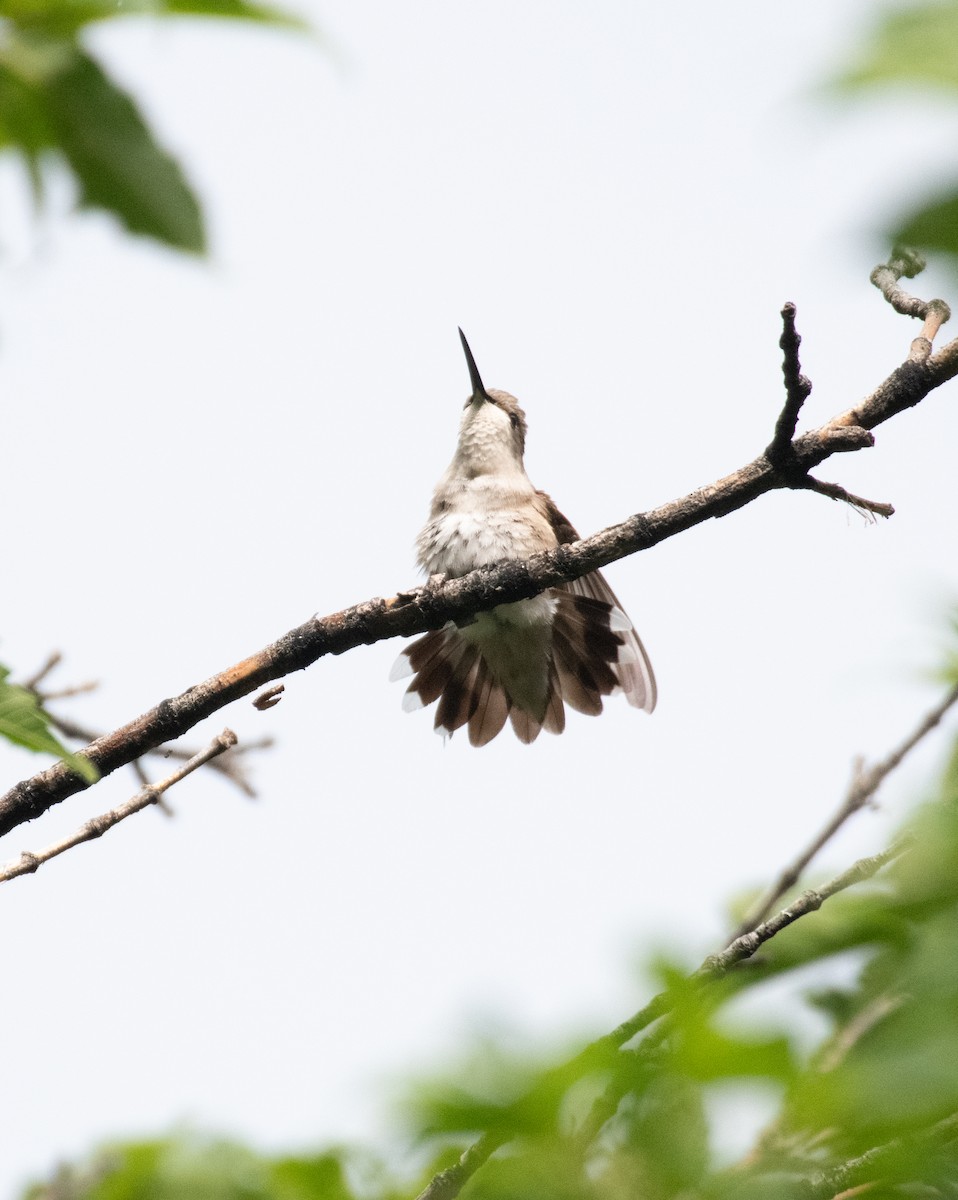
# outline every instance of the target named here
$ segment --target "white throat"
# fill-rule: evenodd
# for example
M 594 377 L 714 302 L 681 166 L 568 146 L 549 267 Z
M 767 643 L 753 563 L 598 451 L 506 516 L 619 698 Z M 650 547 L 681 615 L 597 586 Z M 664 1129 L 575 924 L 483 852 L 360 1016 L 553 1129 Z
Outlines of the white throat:
M 495 404 L 486 401 L 482 403 L 470 403 L 463 415 L 457 448 L 447 476 L 473 478 L 482 475 L 494 475 L 513 483 L 518 478 L 526 478 L 524 466 L 509 416 Z

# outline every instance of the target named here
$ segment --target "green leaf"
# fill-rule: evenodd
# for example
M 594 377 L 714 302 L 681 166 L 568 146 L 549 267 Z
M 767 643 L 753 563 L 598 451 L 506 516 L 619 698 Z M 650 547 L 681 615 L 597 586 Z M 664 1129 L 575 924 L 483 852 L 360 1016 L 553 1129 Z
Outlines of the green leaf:
M 625 1102 L 620 1123 L 623 1139 L 642 1164 L 643 1194 L 672 1196 L 677 1192 L 694 1189 L 706 1169 L 708 1161 L 708 1128 L 701 1089 L 681 1074 L 660 1071 L 633 1097 Z
M 20 76 L 4 62 L 0 61 L 0 146 L 14 146 L 33 156 L 54 144 L 54 135 L 47 118 L 42 97 L 28 80 Z
M 922 208 L 912 213 L 892 236 L 894 240 L 927 249 L 958 255 L 958 191 L 944 195 Z
M 467 1195 L 474 1200 L 597 1200 L 596 1189 L 584 1173 L 581 1155 L 567 1142 L 558 1138 L 540 1137 L 523 1142 L 519 1153 L 492 1159 L 470 1180 Z
M 877 84 L 923 83 L 958 88 L 958 6 L 952 1 L 945 3 L 927 3 L 887 12 L 876 28 L 859 62 L 838 80 L 838 86 L 846 90 L 857 90 Z
M 265 5 L 249 3 L 244 0 L 168 0 L 160 6 L 164 15 L 175 16 L 202 16 L 218 18 L 238 19 L 275 24 L 298 29 L 306 29 L 309 25 L 303 19 Z
M 270 1159 L 238 1143 L 187 1131 L 165 1139 L 107 1145 L 78 1165 L 60 1165 L 51 1185 L 38 1184 L 27 1193 L 23 1200 L 48 1200 L 53 1194 L 76 1200 L 297 1200 L 354 1200 L 355 1194 L 346 1180 L 346 1160 L 368 1175 L 375 1188 L 363 1192 L 387 1200 L 395 1194 L 379 1161 L 335 1150 L 303 1158 Z
M 327 1153 L 308 1158 L 288 1158 L 273 1162 L 270 1169 L 271 1179 L 277 1192 L 281 1192 L 284 1197 L 321 1198 L 325 1200 L 353 1200 L 354 1194 L 347 1181 L 343 1164 L 335 1154 Z
M 30 179 L 34 200 L 38 205 L 42 197 L 42 177 L 40 171 L 41 151 L 53 145 L 54 137 L 41 99 L 32 85 L 0 62 L 0 149 L 9 148 L 19 151 L 25 162 Z
M 102 208 L 115 214 L 130 232 L 147 235 L 178 248 L 202 254 L 205 242 L 200 206 L 176 161 L 157 144 L 131 98 L 114 84 L 93 59 L 75 46 L 67 61 L 44 81 L 42 89 L 49 119 L 58 147 L 72 166 L 81 186 L 81 203 L 85 206 Z
M 50 730 L 49 725 L 50 718 L 42 709 L 36 696 L 26 689 L 8 682 L 9 670 L 0 666 L 0 737 L 35 752 L 46 752 L 57 756 L 88 783 L 95 783 L 99 777 L 96 768 L 83 756 L 73 753 L 60 743 Z
M 85 24 L 102 20 L 129 16 L 174 17 L 188 16 L 250 21 L 300 29 L 309 28 L 305 20 L 263 4 L 250 3 L 245 0 L 0 0 L 0 18 L 6 18 L 22 29 L 62 36 L 73 34 Z
M 958 1031 L 954 1025 L 955 997 L 939 1003 L 906 1001 L 856 1044 L 837 1070 L 818 1074 L 809 1072 L 793 1096 L 795 1122 L 838 1130 L 847 1150 L 856 1153 L 909 1131 L 925 1127 L 955 1111 L 958 1102 Z
M 694 1079 L 705 1082 L 738 1077 L 763 1077 L 785 1081 L 795 1075 L 795 1064 L 788 1038 L 780 1036 L 761 1038 L 740 1038 L 727 1035 L 704 1023 L 695 1029 L 686 1027 L 674 1055 L 674 1060 L 679 1069 Z

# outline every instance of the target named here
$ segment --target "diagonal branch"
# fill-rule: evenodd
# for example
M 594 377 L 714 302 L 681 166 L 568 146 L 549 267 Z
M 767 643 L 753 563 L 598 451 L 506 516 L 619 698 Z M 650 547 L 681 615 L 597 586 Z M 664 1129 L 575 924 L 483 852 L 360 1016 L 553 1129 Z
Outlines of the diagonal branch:
M 882 760 L 865 772 L 858 763 L 854 775 L 842 804 L 819 833 L 791 864 L 785 868 L 775 882 L 732 936 L 732 942 L 764 919 L 775 904 L 795 885 L 810 862 L 848 820 L 871 800 L 885 779 L 922 740 L 939 725 L 946 714 L 958 701 L 958 684 L 955 684 L 932 710 L 928 712 L 911 734 Z
M 504 563 L 438 584 L 431 584 L 385 599 L 373 599 L 324 618 L 313 618 L 239 663 L 169 699 L 114 732 L 96 739 L 82 752 L 104 777 L 164 742 L 178 738 L 203 719 L 269 683 L 311 665 L 320 658 L 393 637 L 416 635 L 507 602 L 528 598 L 655 545 L 715 517 L 727 516 L 774 489 L 808 486 L 795 480 L 836 453 L 855 450 L 874 443 L 870 431 L 924 399 L 929 393 L 958 374 L 958 338 L 935 354 L 912 354 L 865 399 L 816 430 L 804 434 L 791 442 L 790 467 L 783 473 L 764 453 L 738 470 L 679 499 L 630 518 L 588 538 L 524 561 Z M 65 766 L 58 764 L 17 785 L 0 798 L 0 836 L 51 807 L 88 786 Z
M 125 803 L 89 820 L 72 834 L 36 852 L 24 851 L 19 858 L 0 868 L 0 883 L 35 871 L 44 863 L 84 842 L 97 839 L 121 821 L 151 805 L 160 803 L 161 797 L 168 789 L 194 771 L 235 745 L 237 741 L 236 734 L 227 728 L 205 748 L 165 778 L 154 784 L 147 784 Z

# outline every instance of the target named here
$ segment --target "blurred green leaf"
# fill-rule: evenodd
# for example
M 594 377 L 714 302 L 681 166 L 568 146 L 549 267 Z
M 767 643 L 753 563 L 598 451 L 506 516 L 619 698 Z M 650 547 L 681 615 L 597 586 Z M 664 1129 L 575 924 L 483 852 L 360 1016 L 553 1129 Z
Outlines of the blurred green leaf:
M 303 19 L 265 4 L 250 3 L 245 0 L 0 0 L 0 16 L 14 23 L 22 29 L 63 36 L 74 33 L 84 25 L 93 22 L 120 17 L 148 16 L 153 17 L 182 17 L 187 16 L 250 21 L 303 30 L 309 27 Z
M 78 31 L 89 22 L 124 16 L 225 18 L 306 30 L 306 22 L 271 6 L 242 0 L 0 0 L 0 148 L 14 149 L 21 155 L 30 177 L 36 201 L 41 200 L 43 188 L 42 163 L 45 156 L 62 157 L 78 182 L 80 206 L 103 209 L 117 217 L 128 232 L 148 236 L 181 250 L 199 254 L 206 250 L 201 207 L 177 160 L 161 147 L 132 99 L 77 42 Z
M 787 1081 L 795 1075 L 795 1062 L 789 1040 L 783 1036 L 745 1038 L 728 1036 L 703 1021 L 697 1029 L 684 1025 L 675 1053 L 674 1060 L 678 1068 L 692 1078 L 701 1081 L 712 1081 L 724 1078 L 753 1076 Z
M 335 1153 L 328 1153 L 306 1158 L 287 1158 L 276 1161 L 271 1165 L 270 1173 L 275 1189 L 290 1200 L 301 1197 L 305 1200 L 315 1197 L 325 1200 L 353 1200 L 354 1194 L 347 1182 L 343 1163 Z
M 303 18 L 287 13 L 266 5 L 249 3 L 244 0 L 167 0 L 160 6 L 164 15 L 177 16 L 200 16 L 218 18 L 239 19 L 274 24 L 304 30 L 308 28 L 308 24 Z
M 0 46 L 0 146 L 20 151 L 32 175 L 36 195 L 40 193 L 40 164 L 44 153 L 58 153 L 67 161 L 79 184 L 81 205 L 105 209 L 117 217 L 129 232 L 150 236 L 178 248 L 199 254 L 206 248 L 200 206 L 176 161 L 157 144 L 131 98 L 114 84 L 94 60 L 70 40 L 37 35 L 8 37 Z
M 42 91 L 58 146 L 71 165 L 81 185 L 81 202 L 84 206 L 104 208 L 117 216 L 129 232 L 148 235 L 184 250 L 200 253 L 206 248 L 200 206 L 176 161 L 159 147 L 130 97 L 113 83 L 92 58 L 77 48 L 67 63 L 48 78 Z
M 939 1120 L 958 1109 L 958 1030 L 955 1025 L 954 997 L 948 1005 L 907 1004 L 884 1020 L 880 1027 L 855 1047 L 847 1060 L 834 1075 L 811 1078 L 801 1094 L 804 1111 L 822 1125 L 833 1124 L 855 1150 L 863 1150 Z
M 26 689 L 8 682 L 9 670 L 0 665 L 0 737 L 35 752 L 54 754 L 87 782 L 94 783 L 100 777 L 96 769 L 86 758 L 68 750 L 50 731 L 50 719 L 41 707 L 35 695 Z
M 920 86 L 944 89 L 950 93 L 958 89 L 958 1 L 946 0 L 887 9 L 878 19 L 854 64 L 836 80 L 837 89 L 846 93 L 858 93 L 880 86 Z M 914 207 L 887 236 L 890 241 L 940 253 L 958 255 L 958 181 L 932 199 Z M 955 178 L 958 173 L 952 158 L 938 167 L 939 178 Z
M 39 202 L 42 196 L 42 178 L 40 170 L 40 152 L 55 145 L 55 136 L 48 119 L 42 99 L 33 87 L 0 62 L 0 149 L 11 148 L 20 152 L 27 167 L 35 200 Z
M 953 192 L 944 195 L 908 216 L 892 236 L 895 241 L 933 251 L 958 255 L 958 188 Z
M 626 1101 L 619 1124 L 629 1153 L 626 1163 L 610 1164 L 613 1179 L 624 1171 L 642 1181 L 642 1196 L 670 1196 L 696 1185 L 709 1165 L 708 1128 L 701 1089 L 687 1077 L 670 1071 L 661 1071 L 638 1094 Z
M 920 4 L 886 10 L 878 20 L 858 60 L 838 81 L 839 86 L 850 90 L 881 83 L 897 84 L 915 82 L 958 88 L 958 2 L 945 2 Z
M 60 1168 L 50 1185 L 35 1185 L 26 1193 L 26 1200 L 171 1200 L 355 1200 L 355 1194 L 347 1182 L 343 1152 L 336 1151 L 300 1158 L 288 1156 L 271 1160 L 238 1143 L 189 1133 L 159 1140 L 118 1144 L 101 1149 L 86 1165 Z M 381 1168 L 373 1171 L 377 1198 L 384 1200 L 394 1194 Z
M 510 1053 L 494 1042 L 484 1042 L 454 1069 L 438 1078 L 420 1080 L 411 1086 L 401 1108 L 418 1137 L 432 1138 L 438 1135 L 459 1135 L 480 1130 L 514 1131 L 531 1135 L 550 1134 L 569 1120 L 578 1119 L 583 1103 L 587 1106 L 594 1091 L 620 1070 L 632 1075 L 643 1068 L 621 1054 L 613 1043 L 600 1039 L 554 1064 L 532 1056 Z
M 568 1143 L 562 1139 L 538 1138 L 524 1143 L 519 1152 L 490 1160 L 470 1182 L 467 1196 L 474 1200 L 593 1200 L 602 1194 L 584 1171 L 582 1160 Z

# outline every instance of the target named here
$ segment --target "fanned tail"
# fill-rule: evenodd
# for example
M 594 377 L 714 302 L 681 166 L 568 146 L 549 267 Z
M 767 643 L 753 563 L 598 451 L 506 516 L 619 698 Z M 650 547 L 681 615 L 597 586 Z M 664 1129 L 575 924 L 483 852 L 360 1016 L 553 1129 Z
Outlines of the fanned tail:
M 446 737 L 466 725 L 471 745 L 482 746 L 494 739 L 509 720 L 518 739 L 529 745 L 543 729 L 558 734 L 565 728 L 565 705 L 589 716 L 601 713 L 604 697 L 622 691 L 631 705 L 651 713 L 656 701 L 655 679 L 645 651 L 631 624 L 601 574 L 595 573 L 546 594 L 550 602 L 541 619 L 524 624 L 515 614 L 530 600 L 496 609 L 461 629 L 452 623 L 416 639 L 405 648 L 390 674 L 393 679 L 413 675 L 402 704 L 408 712 L 437 702 L 434 728 Z

